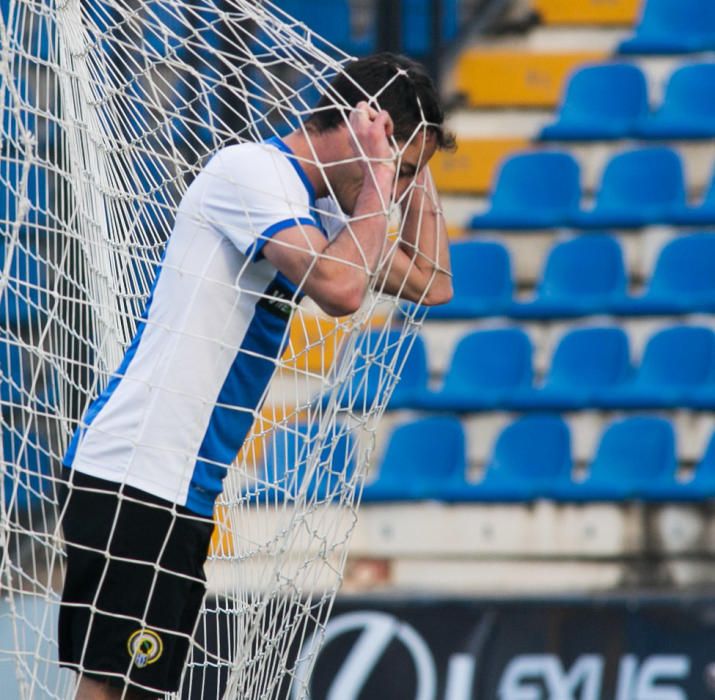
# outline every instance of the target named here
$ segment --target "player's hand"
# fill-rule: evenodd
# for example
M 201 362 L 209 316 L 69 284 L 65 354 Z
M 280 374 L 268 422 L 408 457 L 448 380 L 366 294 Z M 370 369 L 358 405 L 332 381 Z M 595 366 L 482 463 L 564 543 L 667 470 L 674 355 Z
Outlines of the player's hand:
M 353 140 L 353 147 L 357 156 L 361 159 L 364 170 L 368 172 L 377 168 L 387 168 L 394 174 L 396 167 L 395 153 L 391 145 L 390 140 L 394 130 L 394 124 L 388 112 L 384 110 L 378 111 L 369 106 L 367 102 L 359 102 L 350 115 L 350 124 Z

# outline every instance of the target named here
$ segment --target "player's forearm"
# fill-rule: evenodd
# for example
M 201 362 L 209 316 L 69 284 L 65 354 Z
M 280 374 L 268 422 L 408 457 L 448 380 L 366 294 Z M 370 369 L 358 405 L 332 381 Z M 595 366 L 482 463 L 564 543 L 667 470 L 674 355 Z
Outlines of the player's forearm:
M 315 299 L 333 298 L 346 309 L 343 313 L 349 313 L 359 307 L 364 297 L 370 280 L 377 268 L 384 250 L 388 224 L 388 209 L 395 171 L 388 167 L 376 166 L 366 177 L 350 222 L 321 253 L 311 272 L 307 292 Z
M 421 175 L 416 186 L 411 193 L 403 209 L 403 223 L 398 250 L 386 265 L 383 274 L 383 291 L 411 301 L 419 301 L 427 305 L 436 305 L 448 302 L 453 295 L 448 241 L 445 222 L 440 208 L 438 198 L 429 172 L 426 168 Z

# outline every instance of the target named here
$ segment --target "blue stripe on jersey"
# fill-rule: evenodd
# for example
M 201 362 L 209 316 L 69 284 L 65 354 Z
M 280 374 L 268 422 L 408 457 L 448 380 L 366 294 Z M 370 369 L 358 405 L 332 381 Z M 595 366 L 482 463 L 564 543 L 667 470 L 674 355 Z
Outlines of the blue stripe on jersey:
M 272 310 L 269 298 L 256 303 L 253 317 L 219 394 L 200 448 L 196 465 L 187 496 L 186 507 L 201 515 L 212 516 L 215 499 L 222 490 L 222 483 L 227 471 L 227 466 L 233 461 L 241 447 L 254 421 L 255 411 L 259 410 L 266 388 L 274 373 L 277 359 L 281 357 L 288 336 L 286 331 L 291 315 Z M 282 287 L 277 277 L 265 293 L 270 296 Z M 280 298 L 292 298 L 294 293 L 284 294 Z
M 273 145 L 288 156 L 288 160 L 292 165 L 301 179 L 309 195 L 310 205 L 311 209 L 314 209 L 316 197 L 314 188 L 303 168 L 291 148 L 283 141 L 277 137 L 271 137 L 265 142 Z
M 143 334 L 156 287 L 161 273 L 162 256 L 161 262 L 152 286 L 146 305 L 138 323 L 136 332 L 118 368 L 112 375 L 107 385 L 103 391 L 91 404 L 86 412 L 80 425 L 75 432 L 62 461 L 64 467 L 71 467 L 82 436 L 106 404 L 119 385 L 127 371 L 137 351 Z
M 326 235 L 321 226 L 314 219 L 306 217 L 300 217 L 293 219 L 288 219 L 275 223 L 262 232 L 249 247 L 246 252 L 246 255 L 253 260 L 260 260 L 263 256 L 263 248 L 268 241 L 279 232 L 286 229 L 302 225 L 308 225 L 319 229 L 325 235 Z

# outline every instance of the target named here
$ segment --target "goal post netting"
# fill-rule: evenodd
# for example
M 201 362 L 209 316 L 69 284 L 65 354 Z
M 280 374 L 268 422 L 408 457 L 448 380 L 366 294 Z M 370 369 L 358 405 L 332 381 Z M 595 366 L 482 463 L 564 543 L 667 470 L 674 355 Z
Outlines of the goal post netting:
M 57 665 L 57 619 L 65 567 L 65 546 L 60 525 L 62 458 L 89 405 L 106 389 L 142 324 L 153 287 L 167 266 L 164 257 L 182 197 L 211 156 L 229 144 L 264 141 L 300 128 L 321 95 L 331 96 L 330 82 L 351 59 L 268 2 L 241 0 L 2 0 L 0 22 L 0 394 L 2 435 L 0 673 L 11 667 L 19 698 L 71 698 L 75 692 L 76 675 Z M 378 274 L 360 310 L 348 317 L 326 317 L 310 299 L 283 299 L 292 313 L 282 356 L 261 358 L 276 370 L 264 396 L 248 411 L 251 429 L 228 470 L 215 512 L 216 527 L 206 568 L 209 593 L 192 640 L 179 696 L 197 698 L 306 698 L 311 659 L 342 577 L 362 485 L 374 449 L 377 427 L 420 324 L 421 310 L 382 293 Z M 397 206 L 384 212 L 392 228 L 382 258 L 386 267 L 402 230 Z M 433 192 L 413 188 L 407 197 L 435 197 Z

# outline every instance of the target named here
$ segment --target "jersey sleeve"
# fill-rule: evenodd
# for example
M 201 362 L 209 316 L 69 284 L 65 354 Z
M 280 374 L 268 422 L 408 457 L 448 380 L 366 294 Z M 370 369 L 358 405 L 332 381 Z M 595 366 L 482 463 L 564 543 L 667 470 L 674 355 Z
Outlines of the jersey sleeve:
M 291 163 L 283 153 L 264 144 L 243 144 L 226 148 L 214 156 L 205 169 L 206 180 L 201 201 L 201 212 L 206 221 L 229 239 L 238 250 L 255 260 L 261 257 L 264 244 L 281 230 L 299 225 L 318 226 L 311 208 L 310 196 L 304 184 Z
M 316 208 L 320 222 L 325 233 L 330 241 L 334 240 L 338 234 L 346 225 L 349 217 L 342 211 L 334 199 L 330 197 L 317 199 Z

